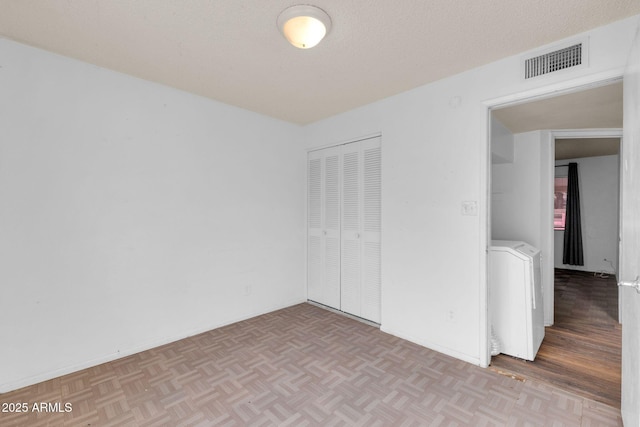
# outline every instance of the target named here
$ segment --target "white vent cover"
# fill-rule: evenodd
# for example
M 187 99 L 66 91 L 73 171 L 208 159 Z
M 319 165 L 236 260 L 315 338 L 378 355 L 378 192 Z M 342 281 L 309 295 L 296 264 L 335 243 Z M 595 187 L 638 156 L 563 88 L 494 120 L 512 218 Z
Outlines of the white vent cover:
M 587 50 L 583 48 L 583 43 L 578 43 L 571 46 L 526 59 L 524 65 L 524 78 L 527 79 L 534 77 L 543 75 L 565 69 L 582 65 L 584 61 L 584 54 Z

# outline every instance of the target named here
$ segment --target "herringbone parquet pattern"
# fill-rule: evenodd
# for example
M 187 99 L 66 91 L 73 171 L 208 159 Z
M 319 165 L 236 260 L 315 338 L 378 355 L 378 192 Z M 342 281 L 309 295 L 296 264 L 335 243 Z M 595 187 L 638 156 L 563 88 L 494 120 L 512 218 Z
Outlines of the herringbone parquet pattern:
M 308 304 L 301 304 L 221 328 L 167 345 L 0 396 L 0 402 L 70 402 L 74 410 L 66 413 L 0 413 L 0 426 L 376 426 L 563 426 L 621 425 L 618 410 L 534 381 L 523 382 L 457 360 L 381 332 L 376 328 Z

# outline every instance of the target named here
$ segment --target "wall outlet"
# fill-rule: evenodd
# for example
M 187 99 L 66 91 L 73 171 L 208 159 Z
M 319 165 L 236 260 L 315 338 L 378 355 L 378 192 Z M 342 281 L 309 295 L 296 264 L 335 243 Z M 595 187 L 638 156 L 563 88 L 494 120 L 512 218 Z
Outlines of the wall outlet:
M 247 296 L 251 295 L 252 291 L 252 286 L 249 284 L 248 284 L 244 286 L 244 291 L 243 289 L 244 296 Z

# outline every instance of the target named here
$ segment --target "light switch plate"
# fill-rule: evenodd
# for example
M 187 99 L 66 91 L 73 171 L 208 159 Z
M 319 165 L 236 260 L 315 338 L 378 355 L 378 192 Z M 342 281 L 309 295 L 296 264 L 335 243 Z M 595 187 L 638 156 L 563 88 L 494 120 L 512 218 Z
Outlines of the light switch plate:
M 475 201 L 463 201 L 461 207 L 461 211 L 462 215 L 471 216 L 477 216 L 478 212 L 477 202 Z

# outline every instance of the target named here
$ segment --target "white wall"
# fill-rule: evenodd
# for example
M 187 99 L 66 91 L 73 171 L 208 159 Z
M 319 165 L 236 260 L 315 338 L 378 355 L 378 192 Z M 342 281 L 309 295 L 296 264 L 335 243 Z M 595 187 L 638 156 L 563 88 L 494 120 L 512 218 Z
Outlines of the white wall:
M 584 261 L 584 266 L 566 265 L 562 263 L 564 231 L 554 231 L 554 241 L 555 267 L 582 271 L 615 273 L 615 269 L 618 264 L 618 229 L 619 207 L 619 155 L 606 156 L 572 159 L 557 161 L 556 164 L 563 165 L 573 162 L 578 163 L 578 168 Z M 556 176 L 567 176 L 568 168 L 557 168 Z M 612 264 L 602 261 L 605 259 L 610 260 Z
M 491 120 L 491 160 L 492 164 L 506 163 L 510 163 L 514 161 L 514 134 L 508 129 L 498 120 L 492 115 Z
M 492 164 L 491 192 L 491 225 L 492 239 L 499 240 L 513 240 L 524 241 L 537 248 L 541 248 L 541 226 L 540 204 L 542 191 L 541 184 L 541 131 L 533 131 L 514 135 L 514 161 L 510 163 Z
M 547 93 L 565 84 L 578 85 L 621 74 L 638 21 L 638 16 L 590 32 L 590 67 L 562 72 L 525 82 L 520 78 L 522 56 L 514 56 L 309 125 L 305 129 L 309 148 L 335 143 L 378 132 L 382 132 L 382 330 L 473 363 L 486 364 L 488 355 L 486 319 L 486 262 L 488 195 L 489 125 L 487 105 L 527 94 Z M 478 216 L 462 215 L 462 204 L 467 201 L 478 202 Z M 458 96 L 461 103 L 451 102 Z
M 493 163 L 491 170 L 491 229 L 492 239 L 524 241 L 541 250 L 541 277 L 543 290 L 545 325 L 552 325 L 554 316 L 553 303 L 554 271 L 553 273 L 552 210 L 551 149 L 552 141 L 548 131 L 533 131 L 513 135 L 513 161 L 509 163 Z M 494 141 L 492 133 L 492 147 Z
M 305 300 L 305 152 L 301 142 L 302 128 L 192 95 L 0 39 L 0 281 L 2 292 L 0 299 L 0 392 L 35 382 Z

